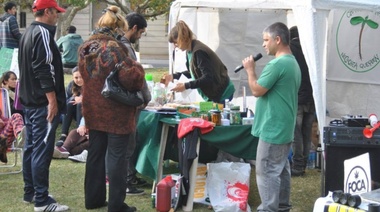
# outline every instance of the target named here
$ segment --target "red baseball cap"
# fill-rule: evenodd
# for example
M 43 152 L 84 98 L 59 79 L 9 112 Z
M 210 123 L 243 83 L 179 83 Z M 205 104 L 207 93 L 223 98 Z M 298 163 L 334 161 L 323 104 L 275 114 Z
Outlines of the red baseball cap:
M 42 9 L 50 8 L 54 8 L 59 12 L 63 12 L 67 11 L 63 8 L 59 7 L 56 1 L 54 0 L 35 0 L 32 8 L 33 12 L 35 12 Z

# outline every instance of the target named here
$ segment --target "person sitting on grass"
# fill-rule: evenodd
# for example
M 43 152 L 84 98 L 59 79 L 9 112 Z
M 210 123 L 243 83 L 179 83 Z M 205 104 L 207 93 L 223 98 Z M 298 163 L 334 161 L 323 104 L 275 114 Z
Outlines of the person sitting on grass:
M 82 118 L 82 97 L 81 93 L 83 82 L 81 75 L 78 70 L 77 66 L 73 68 L 72 73 L 73 79 L 69 84 L 66 89 L 66 94 L 67 102 L 66 100 L 67 107 L 67 111 L 65 115 L 63 117 L 62 124 L 61 135 L 60 139 L 56 142 L 56 146 L 60 147 L 61 146 L 62 146 L 67 136 L 72 120 L 75 119 L 77 123 L 77 128 L 79 127 L 79 123 L 81 118 Z
M 10 118 L 5 118 L 1 110 L 0 111 L 0 161 L 4 163 L 8 163 L 7 156 L 7 149 L 12 146 L 12 144 L 15 138 L 17 138 L 17 147 L 19 147 L 23 146 L 25 138 L 25 131 L 24 122 L 22 116 L 18 113 L 13 114 Z
M 14 104 L 15 102 L 15 96 L 17 80 L 18 80 L 16 74 L 12 71 L 7 71 L 5 72 L 4 72 L 1 78 L 2 87 L 6 89 L 7 89 L 9 97 L 11 108 L 11 114 L 18 113 L 22 115 L 23 117 L 23 112 L 22 110 L 18 110 L 16 109 Z
M 76 129 L 71 130 L 69 134 L 65 140 L 62 146 L 56 146 L 54 150 L 53 157 L 57 159 L 66 158 L 76 162 L 86 162 L 87 156 L 87 150 L 89 146 L 88 135 L 88 131 L 85 126 L 85 121 L 83 117 L 80 121 L 80 126 Z

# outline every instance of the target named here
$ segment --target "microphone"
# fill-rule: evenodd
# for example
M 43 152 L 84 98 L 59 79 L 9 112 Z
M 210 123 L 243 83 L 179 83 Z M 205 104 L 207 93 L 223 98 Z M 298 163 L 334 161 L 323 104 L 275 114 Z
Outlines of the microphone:
M 256 61 L 257 61 L 262 58 L 262 54 L 260 53 L 259 53 L 255 56 L 254 56 L 253 60 Z M 242 65 L 238 66 L 237 66 L 234 71 L 236 73 L 240 71 L 240 70 L 244 68 L 244 66 Z

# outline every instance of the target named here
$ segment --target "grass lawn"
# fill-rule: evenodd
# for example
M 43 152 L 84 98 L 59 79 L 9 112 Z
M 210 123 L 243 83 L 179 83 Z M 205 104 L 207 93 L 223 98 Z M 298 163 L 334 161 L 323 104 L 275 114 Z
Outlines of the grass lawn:
M 49 191 L 54 197 L 58 201 L 63 204 L 70 206 L 71 210 L 76 212 L 87 211 L 84 206 L 84 181 L 85 163 L 75 163 L 69 160 L 61 159 L 53 159 L 50 169 L 50 187 Z M 293 206 L 292 212 L 311 212 L 315 201 L 321 194 L 320 184 L 321 180 L 321 172 L 317 169 L 309 169 L 305 176 L 292 178 L 291 202 Z M 0 175 L 0 211 L 8 212 L 29 211 L 33 211 L 33 205 L 22 203 L 23 189 L 23 184 L 22 173 L 10 175 Z M 156 210 L 152 208 L 151 190 L 152 188 L 152 180 L 143 176 L 150 184 L 141 188 L 145 189 L 145 194 L 141 196 L 127 196 L 126 203 L 137 207 L 138 211 L 147 212 L 152 212 Z M 255 170 L 252 166 L 250 191 L 249 196 L 249 204 L 253 212 L 260 203 L 260 200 L 255 182 Z M 171 162 L 169 168 L 164 168 L 164 173 L 178 173 L 175 162 Z M 198 211 L 202 212 L 211 211 L 206 205 L 198 204 L 194 204 L 194 211 Z M 105 207 L 93 211 L 107 211 Z M 12 152 L 8 158 L 13 159 Z M 0 173 L 6 170 L 2 167 Z
M 71 210 L 75 212 L 87 211 L 84 206 L 84 181 L 85 163 L 75 163 L 69 160 L 61 159 L 53 159 L 50 168 L 50 187 L 49 191 L 58 202 L 70 206 Z M 315 200 L 321 195 L 321 172 L 317 169 L 308 169 L 305 176 L 292 178 L 291 202 L 293 206 L 292 212 L 308 212 L 312 211 Z M 8 212 L 33 211 L 33 205 L 22 203 L 23 191 L 23 184 L 22 173 L 9 175 L 0 175 L 0 211 Z M 127 204 L 138 207 L 138 211 L 146 212 L 155 211 L 152 207 L 151 191 L 152 187 L 152 179 L 141 176 L 148 181 L 150 185 L 143 187 L 146 194 L 139 196 L 127 196 L 126 200 Z M 255 180 L 255 170 L 252 166 L 250 191 L 249 196 L 249 205 L 254 212 L 260 201 Z M 159 81 L 161 76 L 169 70 L 165 69 L 147 69 L 145 73 L 152 73 L 155 82 Z M 164 169 L 164 173 L 178 173 L 179 171 L 176 167 L 176 163 L 172 161 L 169 167 Z M 194 204 L 194 211 L 212 211 L 207 206 L 200 204 Z M 65 75 L 65 81 L 66 85 L 71 79 L 71 75 Z M 13 153 L 9 153 L 8 156 L 11 164 L 14 158 Z M 58 140 L 61 130 L 60 125 L 56 134 Z M 0 168 L 0 173 L 10 169 L 4 168 Z M 91 211 L 107 211 L 106 207 L 101 209 Z

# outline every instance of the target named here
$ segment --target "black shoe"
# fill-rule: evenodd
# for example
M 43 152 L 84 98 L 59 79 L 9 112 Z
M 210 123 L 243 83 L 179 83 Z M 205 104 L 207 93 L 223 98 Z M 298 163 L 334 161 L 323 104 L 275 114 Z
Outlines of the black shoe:
M 0 161 L 4 163 L 7 163 L 8 162 L 7 157 L 7 149 L 8 149 L 6 141 L 8 139 L 4 138 L 2 139 L 0 139 Z
M 125 212 L 136 212 L 137 211 L 136 207 L 132 206 L 128 206 L 125 202 L 122 208 L 122 211 Z
M 132 186 L 127 186 L 126 193 L 126 195 L 142 195 L 146 192 L 145 191 L 141 189 L 137 189 L 136 187 Z
M 66 136 L 61 136 L 59 140 L 56 142 L 56 146 L 59 147 L 63 146 L 65 139 L 66 141 Z
M 143 186 L 147 184 L 147 183 L 148 182 L 143 179 L 138 177 L 134 177 L 136 178 L 130 182 L 128 182 L 129 184 L 133 186 L 138 186 L 136 187 L 140 186 Z
M 96 209 L 108 206 L 108 202 L 106 200 L 103 204 L 97 205 L 93 205 L 89 206 L 91 205 L 86 205 L 85 208 L 90 210 L 91 209 Z
M 295 176 L 295 177 L 299 176 L 303 176 L 305 173 L 305 171 L 303 170 L 291 169 L 291 176 Z

